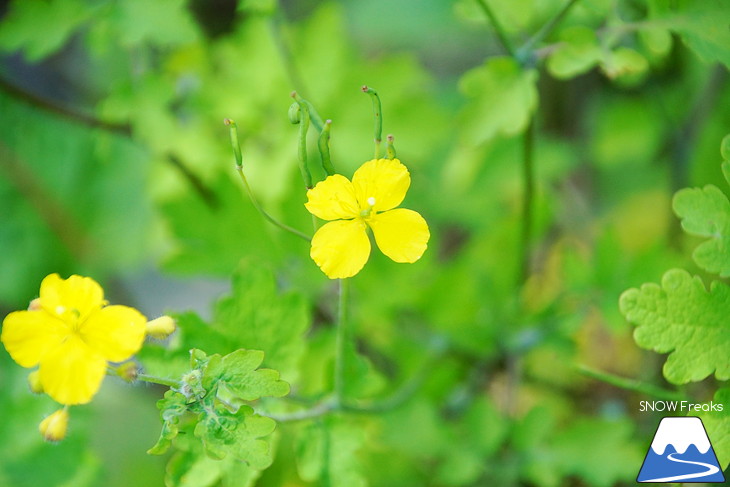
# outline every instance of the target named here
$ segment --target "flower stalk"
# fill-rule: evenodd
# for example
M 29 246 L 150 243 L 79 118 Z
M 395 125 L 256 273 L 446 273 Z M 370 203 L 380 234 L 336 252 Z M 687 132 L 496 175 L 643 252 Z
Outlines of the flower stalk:
M 338 300 L 338 310 L 336 328 L 335 376 L 334 378 L 335 400 L 339 406 L 342 403 L 344 396 L 346 362 L 345 358 L 348 336 L 348 325 L 347 321 L 348 315 L 349 287 L 349 279 L 339 279 Z
M 249 184 L 243 170 L 242 157 L 238 136 L 236 123 L 230 119 L 225 119 L 224 122 L 229 128 L 231 145 L 234 153 L 236 169 L 243 184 L 244 189 L 251 202 L 257 211 L 268 221 L 279 228 L 292 234 L 308 242 L 312 239 L 305 234 L 275 219 L 267 212 L 263 208 L 258 201 Z

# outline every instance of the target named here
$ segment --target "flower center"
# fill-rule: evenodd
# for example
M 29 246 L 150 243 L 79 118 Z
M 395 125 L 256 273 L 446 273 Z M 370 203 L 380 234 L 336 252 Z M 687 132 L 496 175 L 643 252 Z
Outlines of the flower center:
M 60 305 L 55 308 L 55 311 L 62 321 L 67 324 L 74 333 L 79 331 L 81 325 L 81 321 L 80 319 L 81 315 L 79 310 L 75 308 L 68 308 L 64 306 Z
M 370 217 L 373 210 L 374 205 L 376 204 L 376 200 L 375 198 L 371 196 L 372 197 L 368 197 L 366 201 L 368 205 L 368 207 L 360 212 L 360 216 L 363 218 L 367 218 Z

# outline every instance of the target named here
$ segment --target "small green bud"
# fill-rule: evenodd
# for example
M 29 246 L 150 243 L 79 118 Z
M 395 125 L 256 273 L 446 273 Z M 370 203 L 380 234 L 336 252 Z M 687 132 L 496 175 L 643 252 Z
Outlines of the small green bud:
M 289 119 L 292 124 L 299 124 L 301 121 L 301 110 L 300 106 L 298 102 L 295 102 L 289 107 L 288 114 Z

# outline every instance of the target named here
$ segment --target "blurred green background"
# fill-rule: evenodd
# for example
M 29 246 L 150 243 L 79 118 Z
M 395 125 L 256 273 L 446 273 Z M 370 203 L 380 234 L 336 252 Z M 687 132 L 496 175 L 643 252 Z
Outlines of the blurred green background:
M 332 486 L 605 486 L 632 485 L 660 415 L 639 412 L 639 401 L 658 399 L 580 374 L 580 366 L 636 380 L 704 402 L 723 384 L 712 378 L 678 388 L 662 379 L 662 356 L 639 349 L 617 303 L 625 289 L 658 280 L 670 266 L 708 277 L 689 258 L 698 240 L 683 235 L 671 208 L 672 194 L 681 187 L 714 184 L 726 191 L 718 145 L 729 128 L 730 11 L 721 0 L 457 0 L 290 1 L 262 0 L 0 0 L 0 313 L 25 308 L 47 273 L 90 275 L 103 284 L 110 302 L 135 306 L 149 317 L 191 311 L 216 324 L 224 313 L 216 301 L 231 293 L 231 274 L 244 281 L 251 269 L 265 269 L 282 293 L 293 293 L 306 304 L 307 318 L 298 331 L 272 323 L 277 341 L 299 344 L 281 370 L 297 396 L 318 398 L 331 387 L 335 287 L 309 258 L 307 245 L 267 224 L 247 200 L 234 171 L 225 118 L 238 122 L 247 178 L 265 208 L 288 225 L 312 233 L 296 159 L 298 127 L 288 123 L 289 92 L 296 90 L 332 122 L 331 151 L 336 169 L 347 176 L 372 156 L 372 110 L 361 84 L 377 88 L 383 102 L 384 132 L 394 134 L 399 157 L 412 173 L 412 184 L 404 205 L 422 213 L 433 234 L 426 255 L 416 265 L 397 265 L 375 250 L 364 270 L 353 280 L 352 321 L 356 342 L 348 372 L 349 395 L 358 399 L 388 398 L 404 384 L 416 384 L 409 396 L 386 412 L 280 425 L 274 462 L 255 486 L 319 486 L 317 461 L 325 436 L 333 452 Z M 42 443 L 36 424 L 57 405 L 27 392 L 24 371 L 0 353 L 0 486 L 243 486 L 209 465 L 146 455 L 159 433 L 156 387 L 128 386 L 109 378 L 91 405 L 74 408 L 68 439 L 56 446 Z M 227 346 L 260 349 L 275 355 L 275 339 L 258 343 L 232 337 Z M 312 133 L 309 156 L 316 179 L 323 178 Z M 150 351 L 142 365 L 164 369 L 159 355 Z M 500 32 L 517 51 L 509 57 Z M 190 335 L 177 344 L 182 357 Z M 730 446 L 719 460 L 727 468 Z M 534 171 L 526 181 L 526 158 Z

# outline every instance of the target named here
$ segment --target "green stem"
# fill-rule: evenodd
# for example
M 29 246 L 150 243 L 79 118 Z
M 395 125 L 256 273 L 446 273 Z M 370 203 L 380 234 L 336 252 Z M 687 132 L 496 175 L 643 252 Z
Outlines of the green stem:
M 177 388 L 181 385 L 178 381 L 170 379 L 153 376 L 145 374 L 137 374 L 136 379 L 142 381 L 155 384 L 166 386 L 172 388 Z
M 670 391 L 637 380 L 625 378 L 608 373 L 596 370 L 584 365 L 577 364 L 573 366 L 582 374 L 586 376 L 612 385 L 622 389 L 638 392 L 648 396 L 674 401 L 680 401 L 688 399 L 678 392 Z
M 313 186 L 311 174 L 308 167 L 307 136 L 310 124 L 310 117 L 309 104 L 304 101 L 296 92 L 292 92 L 291 96 L 299 103 L 300 109 L 300 115 L 298 149 L 298 158 L 301 174 L 307 190 L 311 189 Z
M 522 251 L 521 256 L 522 260 L 520 274 L 522 283 L 529 277 L 532 246 L 532 240 L 535 184 L 534 165 L 534 153 L 535 121 L 533 116 L 523 136 L 523 190 L 522 213 Z
M 498 38 L 503 47 L 511 57 L 516 58 L 516 52 L 514 48 L 506 35 L 506 33 L 497 19 L 494 13 L 485 0 L 476 0 L 479 5 L 485 13 L 491 23 Z
M 344 395 L 345 377 L 345 358 L 348 335 L 347 323 L 349 291 L 349 279 L 339 279 L 339 289 L 338 310 L 336 328 L 336 344 L 334 385 L 335 391 L 335 399 L 339 405 L 342 403 Z
M 562 21 L 571 9 L 579 0 L 568 0 L 561 10 L 543 26 L 540 30 L 527 40 L 523 46 L 519 50 L 517 56 L 522 57 L 528 54 L 538 44 L 548 37 Z
M 231 143 L 236 161 L 236 169 L 240 177 L 248 197 L 255 208 L 266 220 L 283 230 L 288 232 L 310 243 L 311 238 L 305 234 L 275 219 L 262 208 L 255 195 L 251 189 L 243 170 L 242 161 L 242 156 L 239 143 L 236 123 L 232 120 L 226 118 L 225 123 L 229 127 Z
M 374 138 L 375 148 L 374 155 L 375 159 L 379 159 L 381 156 L 382 132 L 382 112 L 381 101 L 377 92 L 377 91 L 365 85 L 361 87 L 362 92 L 370 95 L 372 100 L 374 119 Z
M 291 50 L 289 45 L 285 39 L 283 31 L 286 20 L 278 1 L 277 2 L 275 14 L 271 16 L 270 29 L 273 40 L 280 57 L 289 81 L 293 86 L 295 90 L 307 92 L 300 72 L 296 65 L 295 58 Z

